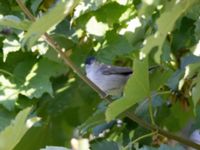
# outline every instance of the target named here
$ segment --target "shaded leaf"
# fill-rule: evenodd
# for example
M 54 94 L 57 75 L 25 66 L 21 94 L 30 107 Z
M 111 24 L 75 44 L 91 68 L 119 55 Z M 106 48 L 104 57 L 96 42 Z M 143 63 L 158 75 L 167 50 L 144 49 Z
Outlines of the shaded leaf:
M 69 128 L 70 127 L 66 128 L 67 124 L 66 126 L 63 121 L 61 120 L 56 120 L 56 123 L 51 122 L 50 124 L 47 124 L 43 126 L 40 126 L 43 124 L 41 123 L 37 126 L 34 127 L 34 126 L 28 130 L 21 140 L 15 147 L 13 150 L 20 150 L 24 149 L 31 150 L 38 150 L 38 149 L 46 147 L 48 145 L 57 145 L 64 146 L 64 144 L 66 140 L 65 134 L 70 134 L 71 136 L 71 131 L 69 131 Z M 66 130 L 61 130 L 64 126 L 67 130 L 68 128 L 68 132 L 66 132 Z M 62 124 L 63 122 L 63 125 L 60 124 Z M 66 139 L 69 140 L 71 139 Z
M 194 106 L 195 108 L 200 100 L 200 91 L 199 93 L 200 89 L 200 72 L 199 72 L 196 78 L 193 82 L 194 86 L 192 89 L 192 98 Z
M 193 112 L 192 108 L 189 108 L 187 111 L 182 108 L 181 107 L 179 103 L 176 103 L 171 106 L 173 107 L 167 108 L 165 109 L 169 109 L 168 110 L 164 110 L 165 108 L 163 108 L 165 107 L 161 108 L 167 113 L 165 117 L 161 116 L 160 117 L 160 121 L 159 123 L 163 126 L 167 127 L 171 132 L 175 132 L 179 131 L 189 122 L 192 117 L 193 119 Z M 176 120 L 176 124 L 174 124 L 174 120 Z
M 145 147 L 138 149 L 141 150 L 185 150 L 185 148 L 183 146 L 179 145 L 172 146 L 163 144 L 158 148 L 152 148 L 154 147 L 144 146 Z
M 107 141 L 103 140 L 102 141 L 98 141 L 91 144 L 91 150 L 119 150 L 119 147 L 117 143 L 111 141 Z
M 195 23 L 195 36 L 196 40 L 200 40 L 200 18 L 198 18 L 198 19 Z
M 172 70 L 162 70 L 162 67 L 160 70 L 159 67 L 156 71 L 151 74 L 150 75 L 150 88 L 152 91 L 157 90 L 158 90 L 159 87 L 164 85 L 170 77 L 172 74 Z
M 2 106 L 0 106 L 0 132 L 8 126 L 12 120 L 13 118 L 14 120 L 15 114 L 14 112 L 11 112 L 7 110 Z
M 113 31 L 111 31 L 106 34 L 106 36 L 107 44 L 102 47 L 99 51 L 97 55 L 99 59 L 100 60 L 104 60 L 102 61 L 106 63 L 109 62 L 115 58 L 116 56 L 125 55 L 126 55 L 133 51 L 134 49 L 133 47 L 124 36 L 117 34 Z
M 4 0 L 0 0 L 0 14 L 6 14 L 10 13 L 11 9 L 11 6 L 9 1 L 8 0 L 6 4 Z
M 199 6 L 200 8 L 200 3 L 195 4 L 197 5 L 192 6 L 190 10 L 188 11 L 187 16 L 188 17 L 192 19 L 197 20 L 198 19 L 200 15 L 200 11 Z
M 103 123 L 105 123 L 105 113 L 104 115 L 106 107 L 105 106 L 100 106 L 97 110 L 97 111 L 93 113 L 93 115 L 86 120 L 82 125 L 78 127 L 80 134 L 83 135 L 87 133 L 89 131 L 93 129 L 94 129 L 94 127 Z M 97 136 L 99 133 L 98 131 L 98 133 Z M 103 105 L 103 103 L 101 104 Z

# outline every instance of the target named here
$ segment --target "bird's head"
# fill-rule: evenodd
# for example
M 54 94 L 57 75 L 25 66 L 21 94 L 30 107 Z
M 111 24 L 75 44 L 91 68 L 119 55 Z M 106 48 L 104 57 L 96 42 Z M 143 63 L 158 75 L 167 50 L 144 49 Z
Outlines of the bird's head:
M 90 65 L 97 61 L 95 57 L 93 56 L 91 56 L 87 58 L 85 62 L 86 65 Z

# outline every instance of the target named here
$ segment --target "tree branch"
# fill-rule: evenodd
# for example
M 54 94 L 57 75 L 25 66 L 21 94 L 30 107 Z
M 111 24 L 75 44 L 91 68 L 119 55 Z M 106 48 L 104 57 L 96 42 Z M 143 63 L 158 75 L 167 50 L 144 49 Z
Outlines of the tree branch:
M 108 100 L 109 102 L 113 101 L 107 96 L 108 95 L 104 92 L 91 81 L 86 77 L 64 52 L 63 52 L 61 47 L 46 33 L 45 32 L 44 37 L 45 41 L 59 54 L 64 61 L 66 65 L 70 67 L 82 80 L 86 83 L 104 99 Z M 127 111 L 123 113 L 129 118 L 137 123 L 141 126 L 147 129 L 151 130 L 156 131 L 160 134 L 170 139 L 176 140 L 177 141 L 185 145 L 198 149 L 200 149 L 200 145 L 197 144 L 192 141 L 189 140 L 172 134 L 156 126 L 149 124 L 135 115 L 135 113 L 130 110 L 127 110 Z M 22 10 L 27 16 L 30 20 L 35 21 L 35 18 L 27 8 L 21 0 L 16 0 L 19 6 Z

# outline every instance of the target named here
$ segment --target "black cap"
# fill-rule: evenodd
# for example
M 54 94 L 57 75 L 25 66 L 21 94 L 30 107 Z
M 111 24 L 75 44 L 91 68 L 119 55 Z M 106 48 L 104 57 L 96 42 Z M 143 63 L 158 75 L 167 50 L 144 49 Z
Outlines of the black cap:
M 93 56 L 91 56 L 87 58 L 85 62 L 86 65 L 90 65 L 91 64 L 95 61 L 96 61 L 96 58 Z

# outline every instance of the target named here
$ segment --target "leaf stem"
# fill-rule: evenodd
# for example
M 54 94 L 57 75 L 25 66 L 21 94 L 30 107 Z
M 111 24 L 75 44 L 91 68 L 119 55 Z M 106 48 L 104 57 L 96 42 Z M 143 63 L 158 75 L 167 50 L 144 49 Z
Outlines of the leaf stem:
M 148 107 L 151 121 L 152 125 L 156 125 L 155 122 L 153 115 L 153 109 L 152 102 L 152 98 L 150 94 L 148 100 L 149 100 L 148 103 L 149 101 Z
M 155 93 L 154 97 L 155 96 L 160 95 L 170 94 L 172 92 L 170 91 L 163 91 Z
M 124 150 L 128 149 L 129 147 L 130 146 L 143 139 L 154 135 L 157 134 L 157 131 L 155 131 L 150 133 L 149 133 L 139 137 L 133 141 L 129 143 L 125 148 L 124 146 Z
M 1 71 L 2 73 L 10 76 L 13 77 L 13 74 L 3 69 L 0 69 L 0 73 Z
M 91 81 L 83 74 L 81 72 L 79 69 L 71 60 L 66 54 L 60 46 L 46 33 L 44 34 L 45 40 L 49 45 L 53 47 L 53 48 L 61 57 L 64 61 L 66 65 L 70 67 L 77 75 L 95 91 L 100 95 L 102 99 L 105 99 L 109 101 L 110 102 L 112 101 L 109 96 L 105 93 Z M 164 136 L 182 143 L 197 149 L 200 149 L 200 145 L 197 144 L 193 142 L 178 136 L 172 134 L 159 128 L 156 126 L 152 125 L 137 117 L 135 113 L 129 110 L 128 109 L 125 113 L 126 116 L 137 123 L 141 126 L 147 129 L 151 130 L 158 131 L 158 133 Z M 19 6 L 22 10 L 28 17 L 30 20 L 35 21 L 35 18 L 27 8 L 22 1 L 23 0 L 16 0 Z

